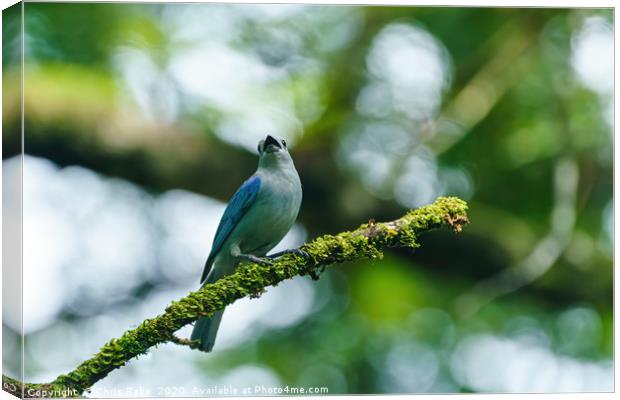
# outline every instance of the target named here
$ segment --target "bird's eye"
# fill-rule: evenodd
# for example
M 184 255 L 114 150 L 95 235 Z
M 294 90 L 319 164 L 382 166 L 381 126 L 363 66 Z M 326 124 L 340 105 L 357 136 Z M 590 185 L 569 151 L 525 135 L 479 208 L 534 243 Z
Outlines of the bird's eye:
M 282 140 L 282 143 L 285 148 L 287 147 L 286 142 L 285 140 Z

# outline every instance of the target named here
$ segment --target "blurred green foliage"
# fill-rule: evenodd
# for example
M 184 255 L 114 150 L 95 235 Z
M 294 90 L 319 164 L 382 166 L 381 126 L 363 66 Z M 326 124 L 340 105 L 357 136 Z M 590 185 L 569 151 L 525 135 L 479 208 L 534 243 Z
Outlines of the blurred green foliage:
M 260 365 L 273 370 L 282 384 L 328 386 L 331 393 L 584 390 L 593 387 L 610 391 L 612 346 L 612 181 L 613 81 L 610 76 L 612 11 L 604 9 L 555 9 L 302 6 L 94 4 L 26 3 L 25 152 L 63 166 L 80 165 L 98 173 L 127 180 L 155 196 L 172 189 L 183 189 L 224 201 L 255 168 L 255 139 L 269 132 L 288 137 L 303 184 L 305 197 L 299 221 L 310 237 L 352 228 L 371 219 L 388 220 L 443 193 L 468 199 L 472 223 L 458 239 L 445 231 L 428 234 L 417 252 L 395 251 L 382 261 L 328 272 L 316 285 L 314 312 L 301 320 L 211 355 L 194 355 L 195 372 L 216 379 L 243 365 Z M 511 350 L 523 357 L 513 368 L 534 368 L 537 358 L 526 351 L 528 343 L 555 356 L 556 373 L 532 389 L 523 376 L 479 378 L 488 373 L 476 356 L 493 372 L 493 361 L 484 354 Z M 3 13 L 5 102 L 18 97 L 18 54 L 7 40 L 20 25 Z M 5 107 L 5 160 L 19 152 L 19 107 Z M 601 378 L 590 386 L 570 386 L 569 359 L 595 369 Z M 134 295 L 135 304 L 167 281 L 151 277 Z M 70 323 L 79 317 L 66 310 L 60 318 Z M 479 352 L 467 352 L 470 341 Z

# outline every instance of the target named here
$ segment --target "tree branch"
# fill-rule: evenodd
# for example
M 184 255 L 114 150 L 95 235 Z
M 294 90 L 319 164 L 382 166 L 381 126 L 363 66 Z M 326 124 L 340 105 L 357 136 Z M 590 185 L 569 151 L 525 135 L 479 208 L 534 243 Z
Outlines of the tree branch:
M 382 259 L 382 250 L 391 247 L 419 248 L 418 234 L 443 226 L 451 227 L 455 232 L 460 232 L 463 225 L 467 223 L 467 203 L 455 197 L 441 198 L 432 204 L 411 211 L 399 219 L 384 223 L 369 222 L 352 231 L 320 237 L 300 247 L 309 255 L 308 259 L 295 254 L 289 254 L 277 259 L 269 266 L 250 264 L 242 266 L 234 273 L 202 288 L 169 305 L 162 314 L 142 322 L 137 328 L 126 331 L 120 338 L 110 340 L 92 357 L 81 364 L 68 374 L 58 376 L 54 381 L 47 384 L 24 384 L 24 397 L 69 397 L 73 394 L 79 396 L 114 370 L 124 365 L 130 360 L 146 352 L 152 347 L 162 343 L 172 342 L 193 348 L 194 342 L 174 336 L 176 331 L 203 316 L 208 316 L 241 298 L 248 296 L 259 296 L 268 287 L 299 275 L 309 275 L 315 278 L 327 266 L 367 258 Z M 3 376 L 4 387 L 8 392 L 7 383 L 20 389 L 21 382 Z

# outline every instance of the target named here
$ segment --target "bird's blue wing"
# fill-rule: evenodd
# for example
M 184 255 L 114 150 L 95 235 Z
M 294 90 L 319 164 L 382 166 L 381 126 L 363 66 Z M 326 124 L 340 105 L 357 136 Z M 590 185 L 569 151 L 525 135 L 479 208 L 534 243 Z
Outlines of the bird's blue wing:
M 215 258 L 224 243 L 238 223 L 254 202 L 259 191 L 261 182 L 259 177 L 254 175 L 243 183 L 241 187 L 236 192 L 228 204 L 218 226 L 210 253 L 205 265 L 201 279 L 201 283 L 205 282 Z

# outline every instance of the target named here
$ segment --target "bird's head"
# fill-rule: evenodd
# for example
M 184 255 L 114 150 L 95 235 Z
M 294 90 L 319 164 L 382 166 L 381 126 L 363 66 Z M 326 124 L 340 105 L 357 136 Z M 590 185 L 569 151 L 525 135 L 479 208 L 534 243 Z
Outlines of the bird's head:
M 291 158 L 288 152 L 286 140 L 269 135 L 267 135 L 265 139 L 259 141 L 258 145 L 258 149 L 260 160 L 260 164 L 266 166 L 279 164 L 283 162 L 287 162 L 291 160 Z
M 277 138 L 270 135 L 267 135 L 265 139 L 260 140 L 258 144 L 258 151 L 260 156 L 263 156 L 269 154 L 281 152 L 287 152 L 287 148 L 286 143 L 284 139 Z

